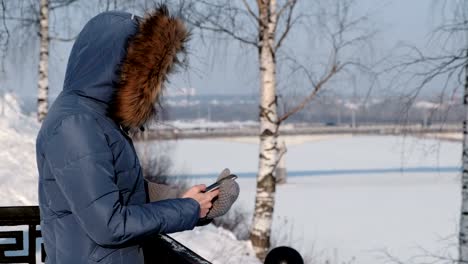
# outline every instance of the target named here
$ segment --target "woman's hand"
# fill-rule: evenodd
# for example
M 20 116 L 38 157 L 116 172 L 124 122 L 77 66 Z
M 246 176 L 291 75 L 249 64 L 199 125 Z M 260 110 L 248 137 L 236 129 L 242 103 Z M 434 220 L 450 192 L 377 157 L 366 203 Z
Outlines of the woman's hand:
M 200 207 L 200 218 L 201 218 L 205 217 L 211 208 L 212 206 L 212 200 L 219 194 L 219 190 L 203 193 L 206 189 L 206 185 L 202 184 L 200 185 L 196 185 L 192 187 L 182 195 L 182 198 L 191 198 L 195 200 L 199 203 Z

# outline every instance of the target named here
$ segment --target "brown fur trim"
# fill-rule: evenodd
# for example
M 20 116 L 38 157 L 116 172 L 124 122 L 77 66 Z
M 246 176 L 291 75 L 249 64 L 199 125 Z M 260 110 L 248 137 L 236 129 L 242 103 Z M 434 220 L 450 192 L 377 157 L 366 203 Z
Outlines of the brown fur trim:
M 155 104 L 158 100 L 161 93 L 168 75 L 174 67 L 174 65 L 179 63 L 176 56 L 178 52 L 183 52 L 185 43 L 188 39 L 188 32 L 181 19 L 170 16 L 166 6 L 161 5 L 153 12 L 147 15 L 140 23 L 138 32 L 133 36 L 128 45 L 127 52 L 120 69 L 120 81 L 113 102 L 111 103 L 109 112 L 113 119 L 126 128 L 139 128 L 155 114 Z

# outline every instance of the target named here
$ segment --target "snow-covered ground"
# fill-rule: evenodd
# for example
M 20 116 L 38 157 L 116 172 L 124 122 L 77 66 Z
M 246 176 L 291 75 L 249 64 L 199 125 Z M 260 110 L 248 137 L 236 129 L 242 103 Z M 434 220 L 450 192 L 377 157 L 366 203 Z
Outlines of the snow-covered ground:
M 215 264 L 240 264 L 238 263 L 247 264 L 259 264 L 261 263 L 256 257 L 249 241 L 238 241 L 233 233 L 222 228 L 210 224 L 206 226 L 196 228 L 192 231 L 188 231 L 172 234 L 172 237 L 179 241 L 206 259 Z
M 458 182 L 461 150 L 461 144 L 453 142 L 444 142 L 411 138 L 367 136 L 357 137 L 348 136 L 318 140 L 304 138 L 305 143 L 289 145 L 286 161 L 290 177 L 287 184 L 278 186 L 273 231 L 273 236 L 289 236 L 288 241 L 304 254 L 315 256 L 317 260 L 330 259 L 332 264 L 347 261 L 353 263 L 388 263 L 387 253 L 406 261 L 413 257 L 433 255 L 456 257 L 456 234 L 460 203 L 459 186 Z M 207 177 L 195 179 L 197 183 L 212 183 L 215 174 L 225 167 L 240 175 L 241 194 L 237 205 L 250 212 L 253 210 L 258 149 L 257 144 L 226 140 L 185 140 L 174 143 L 173 152 L 175 167 L 188 174 Z M 423 258 L 412 259 L 415 264 Z
M 258 122 L 254 121 L 237 121 L 227 122 L 211 121 L 204 119 L 195 119 L 197 120 L 185 121 L 176 120 L 172 121 L 167 121 L 154 123 L 150 125 L 150 128 L 163 128 L 186 129 L 204 129 L 223 128 L 227 129 L 230 128 L 253 127 L 258 126 Z

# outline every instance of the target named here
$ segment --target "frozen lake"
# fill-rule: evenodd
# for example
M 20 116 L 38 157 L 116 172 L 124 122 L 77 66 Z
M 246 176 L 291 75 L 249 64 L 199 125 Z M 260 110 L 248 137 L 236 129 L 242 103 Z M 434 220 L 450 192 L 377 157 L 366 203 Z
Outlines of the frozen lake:
M 347 137 L 328 137 L 316 140 L 287 140 L 288 152 L 286 156 L 286 162 L 290 177 L 287 184 L 278 186 L 273 235 L 283 236 L 286 229 L 290 233 L 289 242 L 306 254 L 315 256 L 317 260 L 329 259 L 334 263 L 387 263 L 386 252 L 405 261 L 416 256 L 422 256 L 411 261 L 421 260 L 427 255 L 456 256 L 456 235 L 460 204 L 459 183 L 461 151 L 461 143 L 411 138 L 370 136 Z M 229 167 L 232 172 L 240 175 L 241 194 L 236 206 L 251 212 L 253 208 L 255 192 L 255 172 L 257 167 L 258 145 L 253 141 L 216 140 L 184 140 L 172 143 L 164 148 L 174 157 L 174 165 L 177 174 L 197 176 L 194 182 L 210 184 L 222 168 Z

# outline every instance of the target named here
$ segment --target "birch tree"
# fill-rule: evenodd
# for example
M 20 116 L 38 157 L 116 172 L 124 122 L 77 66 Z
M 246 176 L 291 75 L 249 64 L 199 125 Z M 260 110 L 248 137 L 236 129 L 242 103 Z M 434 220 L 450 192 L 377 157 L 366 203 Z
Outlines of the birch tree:
M 456 68 L 464 68 L 464 83 L 463 106 L 464 110 L 463 129 L 462 163 L 462 173 L 461 182 L 462 180 L 461 189 L 462 193 L 461 212 L 459 230 L 459 263 L 468 263 L 468 3 L 465 1 L 461 1 L 457 4 L 461 11 L 460 13 L 455 12 L 455 19 L 453 24 L 448 25 L 447 29 L 453 33 L 461 33 L 465 38 L 465 45 L 464 57 L 458 58 L 456 56 L 452 58 L 454 61 L 452 67 L 458 61 L 462 63 Z
M 463 131 L 462 164 L 463 168 L 462 175 L 462 203 L 460 223 L 459 232 L 459 255 L 461 263 L 468 263 L 468 40 L 466 45 L 467 45 L 465 61 L 465 70 L 464 91 L 463 102 L 464 110 Z
M 50 14 L 70 5 L 79 0 L 52 0 L 26 1 L 22 0 L 14 2 L 2 0 L 1 5 L 1 18 L 3 22 L 4 30 L 9 33 L 8 25 L 14 25 L 17 31 L 28 31 L 32 28 L 32 32 L 36 32 L 39 38 L 39 57 L 37 87 L 37 118 L 39 122 L 42 122 L 48 112 L 49 84 L 49 49 L 51 40 L 64 41 L 71 41 L 75 38 L 66 38 L 50 34 Z M 11 34 L 6 34 L 7 38 L 4 52 L 6 53 L 9 45 L 14 44 L 9 41 Z M 2 62 L 4 61 L 5 57 L 3 57 Z
M 434 41 L 437 45 L 429 51 L 423 51 L 419 48 L 414 46 L 407 46 L 408 51 L 401 56 L 405 59 L 398 62 L 392 62 L 393 66 L 386 70 L 395 71 L 404 82 L 410 82 L 412 87 L 411 91 L 406 95 L 405 106 L 410 107 L 421 92 L 424 89 L 431 84 L 437 83 L 441 88 L 441 97 L 449 93 L 451 98 L 457 91 L 462 91 L 464 115 L 463 120 L 463 138 L 461 158 L 462 163 L 461 188 L 461 210 L 458 234 L 458 259 L 453 261 L 459 263 L 468 263 L 468 2 L 463 0 L 456 0 L 454 1 L 434 1 L 434 9 L 441 14 L 435 14 L 443 18 L 439 25 L 434 29 L 429 44 Z M 405 74 L 408 77 L 400 77 Z
M 254 2 L 245 0 L 239 1 L 200 1 L 183 1 L 180 8 L 188 22 L 200 31 L 201 35 L 209 33 L 219 36 L 226 36 L 228 40 L 233 40 L 256 50 L 259 75 L 259 118 L 260 126 L 259 137 L 260 141 L 259 152 L 255 209 L 250 235 L 254 250 L 260 259 L 264 259 L 269 248 L 275 201 L 276 183 L 274 172 L 280 158 L 278 144 L 279 129 L 281 124 L 291 116 L 300 111 L 315 98 L 320 91 L 337 75 L 349 67 L 362 65 L 356 58 L 347 57 L 342 55 L 349 55 L 345 50 L 368 40 L 372 34 L 356 30 L 366 21 L 367 17 L 352 17 L 350 13 L 353 1 L 344 0 L 326 1 L 321 13 L 317 11 L 317 17 L 296 11 L 298 0 L 258 0 Z M 303 64 L 295 63 L 295 71 L 302 71 L 309 82 L 309 93 L 294 106 L 279 113 L 278 108 L 277 77 L 278 63 L 297 61 L 286 54 L 284 61 L 278 61 L 278 56 L 292 29 L 301 22 L 315 21 L 314 27 L 325 27 L 326 38 L 329 42 L 327 49 L 329 55 L 327 61 L 321 68 L 320 72 L 315 72 Z
M 40 4 L 39 25 L 39 30 L 40 46 L 38 80 L 38 98 L 37 102 L 38 104 L 37 117 L 39 122 L 42 122 L 47 114 L 48 110 L 48 95 L 49 91 L 48 72 L 49 50 L 49 0 L 40 0 Z

